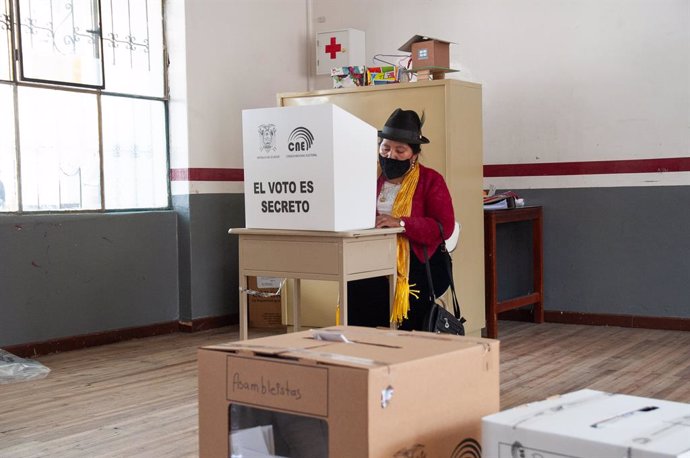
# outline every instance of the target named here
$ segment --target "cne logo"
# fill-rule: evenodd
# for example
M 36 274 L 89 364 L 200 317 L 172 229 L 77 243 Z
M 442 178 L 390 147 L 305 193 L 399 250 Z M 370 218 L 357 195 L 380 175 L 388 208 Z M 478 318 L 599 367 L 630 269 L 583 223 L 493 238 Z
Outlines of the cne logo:
M 466 438 L 458 444 L 452 453 L 450 458 L 481 458 L 481 445 L 477 441 L 472 438 Z
M 288 148 L 290 152 L 299 151 L 308 151 L 311 147 L 314 141 L 314 136 L 307 128 L 303 127 L 296 127 L 290 134 L 288 140 Z

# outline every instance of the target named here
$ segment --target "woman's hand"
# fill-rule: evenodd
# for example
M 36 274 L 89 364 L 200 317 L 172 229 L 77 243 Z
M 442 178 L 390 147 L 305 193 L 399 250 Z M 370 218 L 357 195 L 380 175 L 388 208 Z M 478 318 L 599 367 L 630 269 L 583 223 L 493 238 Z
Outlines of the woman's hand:
M 395 227 L 400 227 L 400 219 L 386 214 L 380 214 L 376 216 L 376 228 Z

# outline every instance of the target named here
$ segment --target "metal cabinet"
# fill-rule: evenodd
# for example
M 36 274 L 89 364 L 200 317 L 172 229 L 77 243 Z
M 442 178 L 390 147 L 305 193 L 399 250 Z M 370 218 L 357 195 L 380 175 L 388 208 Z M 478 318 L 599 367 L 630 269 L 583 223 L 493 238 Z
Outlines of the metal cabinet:
M 485 323 L 484 258 L 484 239 L 482 198 L 483 178 L 482 129 L 482 85 L 458 80 L 442 80 L 296 93 L 278 93 L 278 106 L 288 106 L 330 103 L 337 105 L 374 126 L 380 129 L 395 108 L 411 109 L 424 114 L 423 134 L 432 141 L 423 147 L 420 159 L 423 164 L 435 169 L 444 176 L 452 195 L 456 218 L 463 226 L 458 246 L 453 254 L 454 266 L 454 278 L 464 315 L 467 319 L 466 329 L 469 335 L 479 335 Z M 309 323 L 308 301 L 321 302 L 329 309 L 319 316 L 334 317 L 334 305 L 337 299 L 337 284 L 332 287 L 333 291 L 309 292 L 309 282 L 302 282 L 302 307 L 306 325 L 328 325 L 333 323 Z M 376 160 L 377 151 L 372 151 L 372 160 Z

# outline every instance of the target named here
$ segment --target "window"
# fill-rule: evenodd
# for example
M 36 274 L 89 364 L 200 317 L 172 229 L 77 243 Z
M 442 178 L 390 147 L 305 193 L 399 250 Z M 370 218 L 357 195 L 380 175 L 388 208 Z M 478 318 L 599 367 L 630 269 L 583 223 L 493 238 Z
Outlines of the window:
M 0 151 L 0 212 L 69 211 L 92 211 L 162 208 L 169 206 L 167 170 L 166 100 L 162 8 L 162 0 L 0 0 Z
M 0 211 L 17 211 L 18 205 L 16 191 L 16 174 L 15 176 L 16 165 L 14 118 L 12 86 L 3 84 L 0 84 Z
M 98 162 L 97 98 L 91 94 L 75 93 L 28 87 L 18 87 L 18 108 L 19 140 L 21 155 L 21 184 L 24 210 L 54 210 L 77 209 L 92 210 L 100 208 L 100 186 Z
M 166 150 L 165 139 L 164 106 L 162 102 L 118 97 L 102 97 L 103 125 L 103 155 L 105 182 L 105 197 L 106 209 L 124 209 L 130 207 L 144 208 L 163 207 L 168 204 L 167 185 L 167 175 L 159 172 L 167 169 L 166 155 L 156 153 Z
M 0 80 L 10 80 L 10 64 L 11 60 L 10 47 L 11 28 L 10 26 L 11 22 L 8 9 L 6 4 L 3 1 L 0 5 Z
M 101 29 L 100 23 L 99 0 L 17 0 L 17 16 L 20 27 L 16 29 L 20 53 L 19 67 L 22 80 L 57 82 L 65 84 L 103 88 L 103 75 L 100 33 Z

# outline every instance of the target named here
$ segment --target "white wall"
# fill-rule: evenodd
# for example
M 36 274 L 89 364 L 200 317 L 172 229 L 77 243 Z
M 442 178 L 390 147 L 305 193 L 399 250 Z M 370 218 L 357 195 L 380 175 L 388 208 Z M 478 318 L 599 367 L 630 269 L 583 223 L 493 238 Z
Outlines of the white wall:
M 462 71 L 448 76 L 482 83 L 484 99 L 484 155 L 486 164 L 509 164 L 682 157 L 690 157 L 690 0 L 166 0 L 174 24 L 168 24 L 171 59 L 171 167 L 242 169 L 241 109 L 276 105 L 275 93 L 330 88 L 330 78 L 314 76 L 314 33 L 350 27 L 366 31 L 367 66 L 374 54 L 392 54 L 415 33 L 434 36 L 458 43 L 451 48 L 451 66 Z M 548 283 L 547 300 L 557 300 L 551 307 L 590 312 L 600 305 L 604 313 L 635 313 L 643 315 L 686 316 L 682 282 L 669 285 L 668 265 L 673 272 L 687 272 L 682 243 L 688 219 L 665 210 L 677 190 L 657 188 L 635 193 L 637 199 L 628 201 L 628 189 L 601 194 L 598 189 L 575 192 L 530 191 L 529 199 L 548 208 L 549 223 L 554 230 L 544 235 Z M 675 173 L 549 177 L 511 177 L 489 180 L 500 188 L 509 189 L 617 186 L 651 186 L 679 184 L 690 186 L 690 172 Z M 222 231 L 217 240 L 227 240 L 223 226 L 207 215 L 239 214 L 242 182 L 183 182 L 180 194 L 222 193 L 193 200 L 199 210 L 194 225 Z M 198 260 L 190 268 L 197 277 L 212 277 L 221 265 L 235 264 L 236 254 L 218 249 L 219 244 L 199 230 L 188 244 Z M 594 271 L 591 260 L 604 251 L 607 255 Z M 583 249 L 574 251 L 561 243 L 565 238 Z M 583 296 L 580 285 L 593 283 L 589 296 Z M 631 253 L 642 254 L 640 261 L 630 262 Z M 196 310 L 210 310 L 192 303 L 192 318 Z M 609 290 L 628 295 L 610 297 Z M 203 283 L 197 290 L 213 289 Z
M 165 4 L 166 40 L 166 46 L 169 57 L 168 73 L 169 89 L 169 141 L 171 168 L 187 168 L 189 163 L 188 152 L 189 147 L 188 140 L 186 50 L 185 0 L 167 0 Z
M 690 1 L 682 0 L 422 0 L 254 0 L 168 0 L 173 3 L 185 2 L 186 101 L 171 97 L 171 121 L 178 102 L 187 106 L 188 145 L 171 144 L 173 167 L 242 168 L 240 115 L 243 108 L 275 106 L 275 93 L 330 88 L 330 78 L 314 75 L 314 33 L 350 27 L 366 31 L 366 65 L 373 65 L 373 54 L 399 54 L 398 47 L 414 34 L 434 36 L 458 43 L 451 47 L 451 66 L 461 70 L 448 76 L 482 83 L 484 99 L 484 155 L 486 164 L 506 164 L 683 157 L 690 156 Z M 577 177 L 578 187 L 628 180 L 634 185 L 690 184 L 690 173 L 667 173 L 650 181 L 648 174 L 626 176 Z M 241 192 L 241 183 L 193 183 L 189 192 Z M 536 178 L 498 182 L 500 187 L 534 187 Z M 565 183 L 556 177 L 554 186 Z M 189 162 L 178 160 L 179 153 Z
M 171 88 L 180 82 L 186 87 L 185 94 L 171 91 L 171 118 L 177 116 L 172 110 L 186 111 L 188 136 L 187 152 L 181 144 L 171 144 L 171 167 L 242 169 L 241 109 L 275 106 L 277 92 L 307 91 L 307 4 L 305 0 L 168 0 L 173 3 L 184 3 L 184 47 L 178 46 L 170 51 L 181 51 L 185 54 L 171 55 L 171 60 L 184 61 L 185 68 L 171 73 Z M 188 193 L 207 192 L 242 192 L 242 183 L 214 182 L 191 182 Z M 176 34 L 178 29 L 168 28 L 168 35 Z M 176 37 L 169 37 L 168 41 L 175 41 Z M 182 126 L 171 124 L 171 129 Z
M 313 14 L 316 32 L 351 27 L 366 31 L 366 52 L 369 66 L 373 54 L 396 54 L 398 47 L 414 34 L 433 36 L 457 43 L 451 46 L 451 67 L 462 70 L 447 76 L 479 82 L 483 85 L 484 105 L 484 155 L 486 164 L 502 164 L 682 157 L 690 156 L 690 3 L 686 0 L 482 0 L 351 0 L 346 4 L 332 0 L 313 0 Z M 331 82 L 320 76 L 315 87 L 325 89 Z M 680 176 L 681 183 L 690 184 L 690 174 Z

